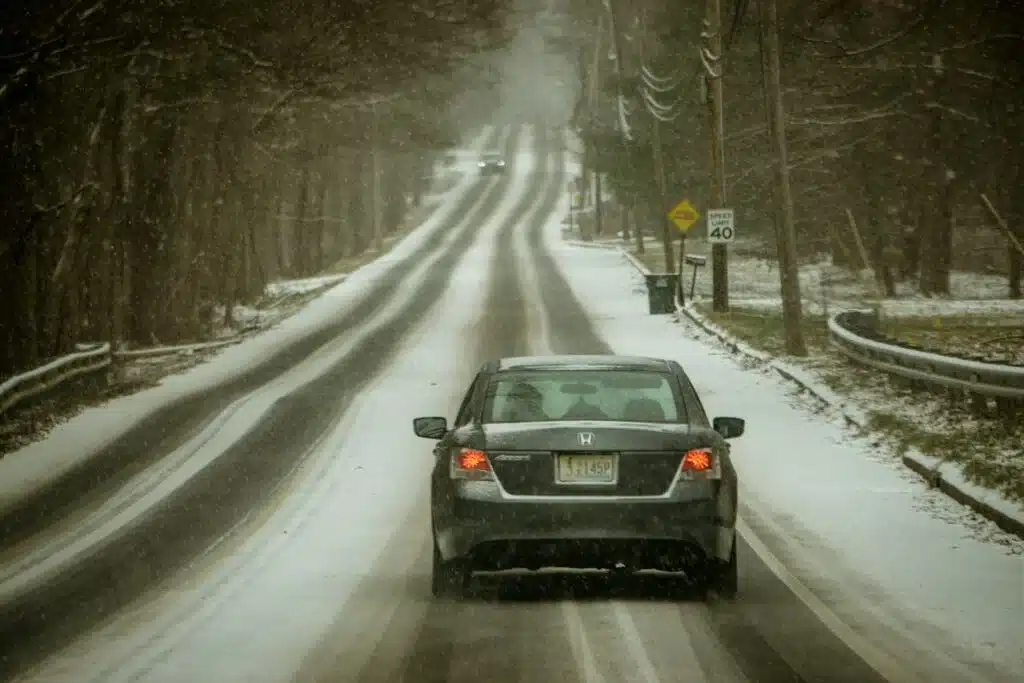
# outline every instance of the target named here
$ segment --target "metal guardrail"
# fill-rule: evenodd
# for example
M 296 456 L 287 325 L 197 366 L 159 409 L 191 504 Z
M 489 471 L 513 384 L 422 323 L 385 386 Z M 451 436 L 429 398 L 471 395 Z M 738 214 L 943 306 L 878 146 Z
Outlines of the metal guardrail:
M 155 357 L 217 348 L 238 343 L 245 338 L 241 336 L 230 339 L 219 341 L 118 351 L 111 353 L 109 343 L 90 345 L 83 349 L 56 359 L 44 365 L 8 379 L 0 384 L 0 415 L 23 401 L 47 392 L 77 377 L 100 372 L 110 368 L 115 361 Z
M 828 322 L 829 337 L 832 345 L 851 361 L 929 389 L 940 389 L 970 397 L 974 409 L 980 413 L 988 412 L 988 399 L 994 399 L 998 412 L 1009 417 L 1015 417 L 1024 407 L 1024 366 L 988 361 L 982 358 L 942 354 L 891 339 L 878 332 L 873 314 L 862 311 L 845 311 L 832 316 Z
M 109 344 L 103 344 L 93 348 L 66 355 L 47 364 L 11 378 L 0 384 L 0 415 L 19 402 L 46 392 L 75 377 L 100 371 L 110 366 L 112 362 Z

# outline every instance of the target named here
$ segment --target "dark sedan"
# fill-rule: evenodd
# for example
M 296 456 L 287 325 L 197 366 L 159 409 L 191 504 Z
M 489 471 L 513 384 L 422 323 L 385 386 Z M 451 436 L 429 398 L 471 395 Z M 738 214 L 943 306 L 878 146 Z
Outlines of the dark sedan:
M 413 420 L 416 435 L 437 440 L 431 485 L 433 541 L 433 591 L 436 596 L 461 595 L 473 571 L 546 568 L 605 569 L 622 572 L 650 569 L 682 573 L 723 596 L 733 596 L 737 589 L 735 534 L 738 483 L 726 440 L 743 435 L 744 420 L 722 416 L 709 422 L 696 390 L 678 362 L 650 358 L 598 355 L 507 358 L 486 364 L 476 375 L 451 426 L 445 417 L 423 417 Z
M 481 156 L 478 165 L 481 175 L 498 174 L 504 173 L 506 169 L 506 163 L 501 154 L 498 152 L 487 152 Z

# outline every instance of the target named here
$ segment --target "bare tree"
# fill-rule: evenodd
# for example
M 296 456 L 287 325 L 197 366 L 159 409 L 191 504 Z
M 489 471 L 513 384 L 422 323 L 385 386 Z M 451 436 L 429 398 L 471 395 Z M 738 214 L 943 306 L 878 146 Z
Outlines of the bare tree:
M 7 192 L 0 254 L 10 265 L 0 275 L 5 304 L 0 314 L 0 375 L 15 372 L 90 338 L 145 344 L 200 338 L 211 333 L 218 310 L 230 325 L 234 304 L 258 296 L 272 277 L 311 274 L 370 247 L 362 198 L 373 117 L 367 103 L 375 102 L 380 143 L 389 160 L 382 182 L 385 232 L 396 230 L 411 198 L 420 198 L 436 155 L 454 142 L 457 129 L 448 106 L 471 57 L 503 43 L 509 36 L 509 2 L 493 0 L 472 3 L 373 1 L 334 3 L 305 0 L 287 3 L 192 0 L 168 3 L 54 1 L 45 3 L 7 2 L 0 12 L 0 178 Z

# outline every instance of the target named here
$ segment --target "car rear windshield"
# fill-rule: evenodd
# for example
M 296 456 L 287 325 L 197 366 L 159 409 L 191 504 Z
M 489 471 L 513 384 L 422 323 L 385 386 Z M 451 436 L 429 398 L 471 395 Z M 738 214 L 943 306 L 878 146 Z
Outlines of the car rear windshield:
M 685 422 L 685 412 L 673 377 L 668 373 L 628 370 L 609 370 L 587 371 L 574 370 L 570 371 L 538 371 L 501 373 L 492 379 L 485 396 L 482 419 L 486 423 L 531 422 L 567 420 L 587 420 L 672 423 Z

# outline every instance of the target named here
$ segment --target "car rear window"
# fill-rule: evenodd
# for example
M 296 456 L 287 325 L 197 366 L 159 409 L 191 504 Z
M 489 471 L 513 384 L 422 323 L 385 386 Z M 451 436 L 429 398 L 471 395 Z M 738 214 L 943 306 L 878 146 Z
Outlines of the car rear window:
M 484 400 L 482 421 L 486 423 L 529 422 L 560 420 L 587 420 L 672 423 L 685 422 L 685 414 L 674 378 L 670 374 L 650 371 L 616 370 L 574 371 L 540 371 L 500 373 L 492 378 Z

